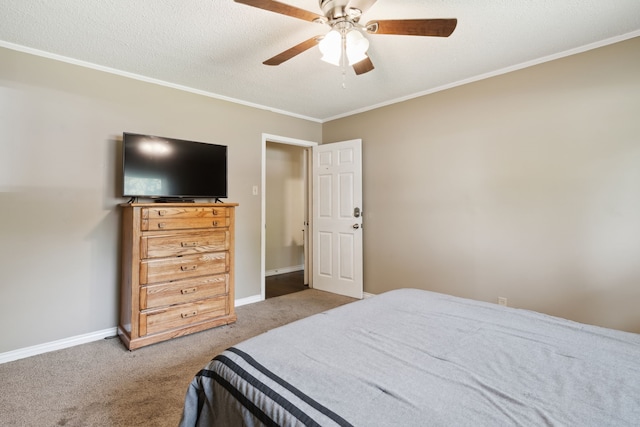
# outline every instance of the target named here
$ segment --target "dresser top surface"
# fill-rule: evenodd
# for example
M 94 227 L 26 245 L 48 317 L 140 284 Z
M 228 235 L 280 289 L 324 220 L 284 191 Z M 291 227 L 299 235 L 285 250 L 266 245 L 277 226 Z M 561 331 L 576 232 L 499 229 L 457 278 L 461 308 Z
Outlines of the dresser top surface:
M 237 203 L 191 203 L 187 202 L 183 203 L 152 203 L 123 203 L 119 205 L 122 207 L 234 207 L 240 205 Z

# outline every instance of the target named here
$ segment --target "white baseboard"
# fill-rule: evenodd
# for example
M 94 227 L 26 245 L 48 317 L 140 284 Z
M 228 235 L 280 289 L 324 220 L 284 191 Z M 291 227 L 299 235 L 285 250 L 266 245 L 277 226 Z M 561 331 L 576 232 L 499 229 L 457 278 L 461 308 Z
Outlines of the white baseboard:
M 36 345 L 3 353 L 0 353 L 0 364 L 9 362 L 41 354 L 95 341 L 109 337 L 117 336 L 117 327 L 106 329 L 63 339 Z M 248 297 L 235 300 L 235 307 L 237 307 L 263 301 L 261 294 Z M 374 296 L 374 294 L 363 293 L 365 298 Z
M 287 273 L 304 270 L 304 265 L 299 265 L 297 266 L 293 266 L 280 268 L 271 270 L 265 271 L 265 277 L 281 274 Z
M 45 353 L 99 340 L 117 335 L 117 327 L 106 329 L 76 336 L 54 341 L 47 343 L 32 346 L 3 353 L 0 354 L 0 364 L 9 362 Z
M 259 302 L 264 300 L 260 294 L 240 299 L 235 300 L 235 307 L 237 307 L 254 303 Z
M 0 353 L 0 364 L 9 362 L 41 354 L 95 341 L 109 337 L 117 336 L 117 327 L 106 329 L 63 339 L 19 349 L 3 353 Z M 234 301 L 236 307 L 262 301 L 261 294 L 244 298 Z
M 363 292 L 363 298 L 368 298 L 376 296 L 376 294 L 369 293 L 365 292 Z

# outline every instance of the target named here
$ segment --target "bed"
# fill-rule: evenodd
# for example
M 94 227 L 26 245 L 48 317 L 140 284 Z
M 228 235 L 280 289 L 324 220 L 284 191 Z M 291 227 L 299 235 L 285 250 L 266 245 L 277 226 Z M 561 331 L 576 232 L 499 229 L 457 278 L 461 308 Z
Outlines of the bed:
M 483 426 L 517 425 L 524 426 L 640 426 L 640 335 L 582 324 L 530 311 L 517 309 L 415 289 L 399 289 L 330 310 L 275 329 L 230 348 L 218 355 L 195 376 L 187 390 L 180 426 Z

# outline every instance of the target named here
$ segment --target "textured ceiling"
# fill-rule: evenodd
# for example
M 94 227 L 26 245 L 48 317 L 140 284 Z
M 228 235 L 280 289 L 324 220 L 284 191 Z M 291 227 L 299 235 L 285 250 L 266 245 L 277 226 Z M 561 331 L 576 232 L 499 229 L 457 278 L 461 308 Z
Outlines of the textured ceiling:
M 181 87 L 218 97 L 318 121 L 325 121 L 488 76 L 640 35 L 640 0 L 379 0 L 363 15 L 362 23 L 374 19 L 435 18 L 458 18 L 458 27 L 449 38 L 384 35 L 368 35 L 371 44 L 369 52 L 376 70 L 357 77 L 350 67 L 343 76 L 343 69 L 321 62 L 317 46 L 276 67 L 261 65 L 263 61 L 313 36 L 327 33 L 329 27 L 235 3 L 231 0 L 165 0 L 143 1 L 119 0 L 0 0 L 0 45 Z M 320 14 L 317 0 L 279 0 Z

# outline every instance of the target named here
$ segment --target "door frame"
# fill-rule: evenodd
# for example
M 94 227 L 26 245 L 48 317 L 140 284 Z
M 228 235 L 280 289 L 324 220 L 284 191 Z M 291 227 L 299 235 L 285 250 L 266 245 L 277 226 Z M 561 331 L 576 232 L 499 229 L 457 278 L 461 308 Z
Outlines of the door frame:
M 267 142 L 285 144 L 307 148 L 309 160 L 311 155 L 311 148 L 318 145 L 318 142 L 299 139 L 263 133 L 261 147 L 262 152 L 261 171 L 261 261 L 261 300 L 265 300 L 266 292 L 265 280 L 266 270 L 266 158 Z M 312 251 L 312 215 L 308 215 L 308 219 L 307 234 L 308 238 L 305 243 L 308 249 L 305 253 L 305 271 L 305 275 L 308 275 L 309 287 L 312 288 L 312 274 L 308 274 L 313 270 L 311 251 Z M 306 191 L 308 204 L 307 209 L 311 212 L 313 199 L 312 194 L 312 183 L 310 182 L 312 167 L 312 162 L 307 161 L 307 180 Z

